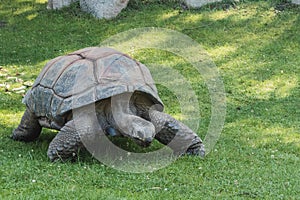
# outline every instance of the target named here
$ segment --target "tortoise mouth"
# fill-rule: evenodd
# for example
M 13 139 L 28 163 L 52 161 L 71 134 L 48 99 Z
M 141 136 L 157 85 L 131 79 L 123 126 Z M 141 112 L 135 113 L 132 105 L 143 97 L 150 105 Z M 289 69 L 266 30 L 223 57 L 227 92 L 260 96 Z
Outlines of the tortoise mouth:
M 149 141 L 151 140 L 147 140 L 145 141 L 138 138 L 133 138 L 133 141 L 140 146 L 145 148 L 150 146 L 150 145 L 152 141 L 153 140 Z

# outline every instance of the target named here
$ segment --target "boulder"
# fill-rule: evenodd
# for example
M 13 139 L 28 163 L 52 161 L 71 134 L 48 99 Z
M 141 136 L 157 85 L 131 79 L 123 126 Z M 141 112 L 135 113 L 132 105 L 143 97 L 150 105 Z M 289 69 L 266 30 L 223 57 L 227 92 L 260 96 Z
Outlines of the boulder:
M 48 3 L 47 8 L 50 9 L 59 9 L 63 7 L 68 6 L 72 3 L 80 0 L 48 0 Z
M 82 10 L 87 12 L 90 13 L 96 17 L 101 19 L 102 18 L 108 19 L 116 17 L 121 11 L 123 9 L 126 7 L 129 1 L 130 0 L 80 0 L 80 6 Z
M 300 0 L 292 0 L 292 3 L 300 5 Z
M 185 4 L 190 8 L 199 8 L 207 4 L 216 2 L 220 2 L 223 0 L 185 0 Z

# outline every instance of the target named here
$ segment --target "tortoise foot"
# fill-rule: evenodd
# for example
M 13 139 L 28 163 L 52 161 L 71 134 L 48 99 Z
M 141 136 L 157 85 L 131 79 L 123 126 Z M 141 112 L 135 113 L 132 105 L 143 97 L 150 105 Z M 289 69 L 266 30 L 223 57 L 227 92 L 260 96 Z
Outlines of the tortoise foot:
M 19 141 L 23 141 L 27 142 L 34 141 L 40 134 L 42 128 L 39 124 L 37 119 L 36 116 L 27 109 L 24 114 L 19 125 L 13 132 L 11 136 L 11 139 Z
M 201 140 L 199 138 L 195 138 L 195 140 L 194 140 L 192 145 L 188 148 L 185 154 L 188 155 L 194 155 L 198 156 L 205 157 L 205 147 Z

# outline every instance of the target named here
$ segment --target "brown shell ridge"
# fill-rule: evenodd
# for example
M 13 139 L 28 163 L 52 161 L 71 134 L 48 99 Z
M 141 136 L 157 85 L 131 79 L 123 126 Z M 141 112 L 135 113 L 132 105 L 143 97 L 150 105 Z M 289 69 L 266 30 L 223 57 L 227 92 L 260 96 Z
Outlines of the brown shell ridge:
M 67 54 L 70 55 L 78 55 L 84 59 L 90 60 L 92 61 L 96 61 L 96 60 L 110 56 L 114 54 L 119 54 L 127 57 L 131 59 L 133 59 L 129 57 L 129 56 L 121 52 L 111 48 L 107 47 L 89 47 Z M 96 50 L 100 51 L 100 56 L 98 56 L 95 58 L 93 58 L 89 57 L 89 54 L 88 55 L 84 55 L 85 53 L 89 53 L 94 51 L 98 51 Z M 102 49 L 102 53 L 101 51 Z
M 60 60 L 65 58 L 63 57 L 65 56 L 59 56 L 59 57 L 52 59 L 46 63 L 45 67 L 42 70 L 42 71 L 35 82 L 32 87 L 33 88 L 39 85 L 40 81 L 45 77 L 45 75 L 52 66 Z
M 102 75 L 107 73 L 110 68 L 108 66 L 103 72 L 100 77 L 102 77 Z M 119 57 L 114 60 L 114 61 L 110 63 L 110 66 L 115 62 L 119 60 L 119 58 L 120 58 L 124 55 L 120 55 Z M 104 79 L 99 79 L 101 80 L 97 82 L 100 83 L 102 82 L 100 81 Z M 112 54 L 108 56 L 114 55 Z M 97 78 L 98 80 L 98 77 Z
M 141 63 L 134 60 L 138 66 L 140 71 L 143 76 L 142 75 L 144 83 L 147 85 L 148 85 L 146 79 L 145 80 L 145 75 L 142 69 Z

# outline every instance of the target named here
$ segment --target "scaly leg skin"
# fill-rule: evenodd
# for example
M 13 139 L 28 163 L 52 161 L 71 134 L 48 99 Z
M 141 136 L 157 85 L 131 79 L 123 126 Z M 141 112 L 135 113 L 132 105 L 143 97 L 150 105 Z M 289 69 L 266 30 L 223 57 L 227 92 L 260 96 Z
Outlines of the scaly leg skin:
M 101 105 L 97 105 L 98 107 L 96 108 L 98 112 L 97 113 L 97 118 L 100 126 L 103 132 L 104 132 L 108 135 L 112 136 L 113 137 L 122 135 L 120 133 L 120 132 L 113 127 L 112 126 L 112 125 L 107 122 L 107 116 L 111 115 L 110 112 L 110 105 L 106 105 L 105 102 L 102 102 Z M 105 111 L 109 113 L 107 113 L 103 112 Z M 107 107 L 109 108 L 106 108 Z
M 65 125 L 55 137 L 51 142 L 48 149 L 47 154 L 51 161 L 55 161 L 60 160 L 64 161 L 71 158 L 71 159 L 76 157 L 79 150 L 83 145 L 81 141 L 80 136 L 77 131 L 75 127 L 75 124 L 73 120 L 72 120 L 65 124 Z
M 101 140 L 105 133 L 112 136 L 116 136 L 120 133 L 106 121 L 105 114 L 101 112 L 97 112 L 97 115 L 93 115 L 94 110 L 94 106 L 84 106 L 86 107 L 80 108 L 76 111 L 77 115 L 72 120 L 68 122 L 62 127 L 60 131 L 51 142 L 48 149 L 47 154 L 51 161 L 55 161 L 59 160 L 63 161 L 68 160 L 74 160 L 77 156 L 80 149 L 86 149 L 91 152 L 92 151 L 97 151 L 99 148 L 99 140 Z M 95 125 L 99 124 L 100 126 Z
M 40 134 L 42 128 L 39 123 L 37 117 L 28 109 L 26 109 L 26 110 L 17 129 L 14 130 L 11 137 L 13 140 L 29 142 L 35 140 Z
M 167 145 L 173 150 L 176 155 L 184 155 L 182 154 L 191 155 L 199 155 L 203 157 L 205 156 L 205 149 L 202 141 L 197 134 L 192 131 L 192 130 L 182 123 L 178 121 L 169 115 L 165 113 L 154 110 L 150 110 L 149 113 L 151 121 L 154 125 L 157 133 L 155 137 L 158 141 L 165 145 Z

